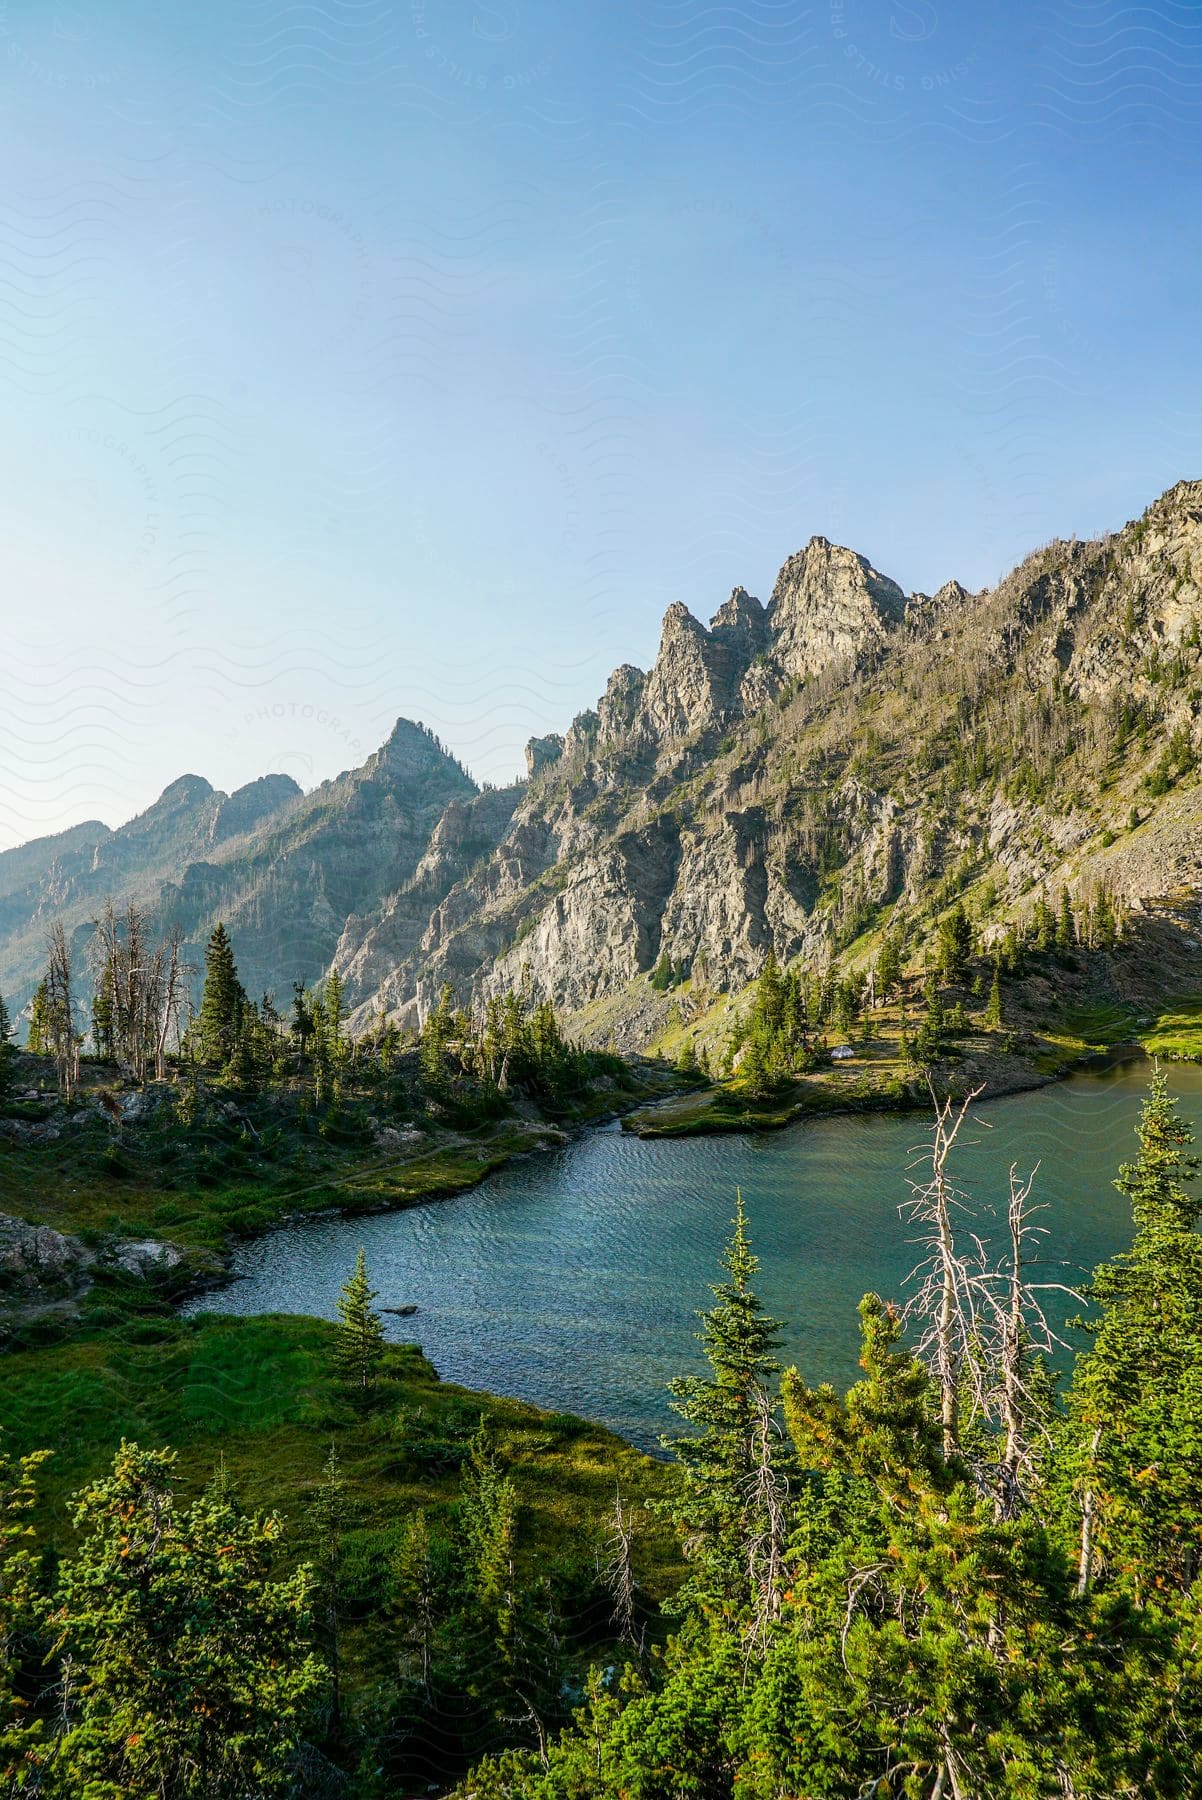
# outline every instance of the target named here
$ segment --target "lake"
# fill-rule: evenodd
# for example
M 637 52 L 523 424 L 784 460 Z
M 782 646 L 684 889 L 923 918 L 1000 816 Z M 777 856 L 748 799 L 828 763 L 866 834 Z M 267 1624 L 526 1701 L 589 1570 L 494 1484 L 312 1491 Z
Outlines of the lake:
M 235 1285 L 190 1307 L 236 1313 L 295 1312 L 334 1317 L 336 1296 L 363 1245 L 381 1305 L 417 1304 L 415 1317 L 385 1319 L 389 1337 L 419 1342 L 444 1378 L 603 1421 L 646 1449 L 673 1425 L 664 1383 L 698 1363 L 697 1323 L 741 1187 L 761 1265 L 760 1289 L 769 1310 L 785 1321 L 783 1361 L 796 1362 L 808 1380 L 847 1382 L 856 1376 L 857 1302 L 868 1289 L 901 1299 L 918 1251 L 898 1212 L 928 1120 L 915 1114 L 831 1118 L 768 1134 L 643 1141 L 612 1128 L 595 1131 L 561 1149 L 519 1159 L 468 1194 L 393 1214 L 286 1225 L 237 1250 Z M 1139 1063 L 977 1106 L 956 1171 L 978 1210 L 971 1228 L 989 1236 L 991 1207 L 1004 1207 L 1011 1162 L 1026 1174 L 1038 1162 L 1033 1200 L 1045 1205 L 1041 1279 L 1077 1282 L 1131 1237 L 1127 1203 L 1111 1184 L 1119 1162 L 1130 1157 L 1149 1065 Z M 1202 1067 L 1170 1065 L 1170 1088 L 1202 1137 Z M 1077 1309 L 1065 1298 L 1059 1316 Z

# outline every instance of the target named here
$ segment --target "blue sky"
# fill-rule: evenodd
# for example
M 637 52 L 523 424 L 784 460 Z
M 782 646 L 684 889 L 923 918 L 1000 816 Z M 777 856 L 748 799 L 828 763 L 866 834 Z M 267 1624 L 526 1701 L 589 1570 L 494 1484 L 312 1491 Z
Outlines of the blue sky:
M 1040 541 L 1118 526 L 1177 478 L 1198 475 L 1202 5 L 1076 0 L 1002 8 L 937 0 L 661 0 L 566 6 L 528 0 L 251 0 L 193 8 L 7 0 L 0 8 L 0 142 L 8 175 L 0 204 L 0 545 L 6 652 L 0 664 L 0 847 L 93 815 L 117 824 L 187 769 L 227 788 L 277 767 L 309 785 L 363 759 L 402 712 L 430 722 L 481 778 L 509 779 L 528 735 L 564 727 L 620 661 L 652 659 L 663 609 L 676 598 L 707 618 L 739 581 L 766 599 L 779 563 L 815 532 L 852 544 L 908 588 L 990 583 Z

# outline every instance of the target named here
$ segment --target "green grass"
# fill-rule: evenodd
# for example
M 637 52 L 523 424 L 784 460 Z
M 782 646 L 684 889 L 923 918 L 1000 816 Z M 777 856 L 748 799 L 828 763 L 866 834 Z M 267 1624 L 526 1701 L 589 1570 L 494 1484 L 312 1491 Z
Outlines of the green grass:
M 1202 1060 L 1202 998 L 1181 1001 L 1173 1010 L 1161 1013 L 1150 1031 L 1141 1032 L 1141 1040 L 1147 1053 L 1173 1059 Z
M 350 1213 L 405 1207 L 472 1187 L 515 1155 L 544 1140 L 554 1129 L 510 1120 L 466 1130 L 448 1143 L 422 1146 L 410 1155 L 386 1151 L 361 1138 L 333 1146 L 296 1136 L 271 1155 L 248 1156 L 240 1144 L 212 1131 L 199 1144 L 186 1142 L 181 1129 L 156 1125 L 128 1130 L 114 1159 L 106 1127 L 91 1124 L 67 1139 L 20 1147 L 0 1139 L 0 1209 L 62 1231 L 168 1239 L 184 1247 L 213 1251 L 269 1228 L 283 1218 L 338 1210 Z
M 442 1383 L 416 1346 L 390 1345 L 380 1382 L 365 1407 L 331 1376 L 335 1327 L 310 1318 L 202 1316 L 184 1321 L 168 1315 L 137 1317 L 45 1347 L 8 1353 L 0 1362 L 0 1422 L 11 1450 L 54 1449 L 43 1471 L 43 1498 L 34 1519 L 40 1541 L 65 1548 L 72 1542 L 69 1497 L 106 1466 L 121 1437 L 179 1451 L 178 1489 L 196 1491 L 223 1455 L 243 1504 L 252 1510 L 278 1510 L 290 1521 L 291 1554 L 305 1554 L 304 1511 L 332 1442 L 338 1444 L 352 1507 L 354 1561 L 365 1570 L 381 1570 L 407 1521 L 418 1507 L 448 1524 L 457 1492 L 458 1466 L 482 1414 L 515 1481 L 520 1503 L 517 1555 L 524 1576 L 538 1575 L 550 1564 L 592 1567 L 616 1486 L 637 1509 L 636 1568 L 643 1591 L 658 1600 L 678 1586 L 682 1571 L 672 1532 L 652 1509 L 669 1493 L 672 1472 L 594 1424 Z M 365 1680 L 387 1667 L 387 1633 L 375 1626 L 352 1645 L 351 1660 Z
M 1056 1019 L 1056 1035 L 1089 1048 L 1110 1048 L 1135 1041 L 1136 1015 L 1131 1007 L 1120 1002 L 1095 1001 L 1075 1005 L 1062 1010 Z
M 893 1061 L 869 1067 L 844 1066 L 786 1083 L 767 1096 L 752 1097 L 735 1082 L 713 1085 L 654 1107 L 640 1109 L 623 1119 L 623 1128 L 643 1137 L 669 1137 L 780 1129 L 803 1117 L 867 1110 L 889 1110 L 911 1103 L 897 1076 L 900 1065 Z

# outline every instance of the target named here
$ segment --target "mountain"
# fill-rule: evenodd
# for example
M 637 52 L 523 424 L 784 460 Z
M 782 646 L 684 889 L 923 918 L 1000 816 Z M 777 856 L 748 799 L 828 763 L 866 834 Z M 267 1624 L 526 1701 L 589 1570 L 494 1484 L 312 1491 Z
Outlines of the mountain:
M 118 905 L 133 898 L 150 909 L 152 929 L 181 926 L 194 964 L 199 962 L 207 934 L 220 917 L 234 934 L 242 978 L 252 993 L 269 987 L 282 994 L 293 979 L 315 980 L 325 972 L 350 916 L 408 882 L 438 822 L 455 799 L 476 794 L 470 778 L 424 729 L 400 720 L 390 738 L 365 764 L 305 794 L 288 775 L 268 775 L 226 796 L 193 774 L 173 782 L 148 810 L 117 830 L 63 848 L 57 838 L 18 850 L 29 879 L 0 898 L 0 991 L 19 1008 L 27 1003 L 44 965 L 46 928 L 59 917 L 74 940 L 81 975 L 92 922 L 110 894 Z
M 495 850 L 437 901 L 419 938 L 412 918 L 398 935 L 386 915 L 345 935 L 335 959 L 365 1020 L 377 1006 L 412 1024 L 447 981 L 463 999 L 526 984 L 568 1012 L 584 1035 L 634 1047 L 653 1039 L 675 1009 L 694 1016 L 756 976 L 766 955 L 826 959 L 891 916 L 904 917 L 920 942 L 955 895 L 964 894 L 988 934 L 1062 884 L 1084 899 L 1104 888 L 1122 905 L 1165 902 L 1188 937 L 1202 924 L 1202 808 L 1196 770 L 1202 747 L 1202 484 L 1181 482 L 1123 530 L 1096 541 L 1047 544 L 993 589 L 972 595 L 952 580 L 932 596 L 908 595 L 860 555 L 816 537 L 783 565 L 767 607 L 738 587 L 705 627 L 680 603 L 669 607 L 653 669 L 618 668 L 594 710 L 577 716 L 564 737 L 532 745 L 531 777 Z
M 482 792 L 425 729 L 403 720 L 368 762 L 307 794 L 278 774 L 224 796 L 196 776 L 181 777 L 148 811 L 115 832 L 95 823 L 0 855 L 0 992 L 24 1005 L 42 968 L 48 920 L 61 916 L 81 950 L 104 897 L 142 899 L 159 925 L 179 922 L 197 959 L 213 922 L 226 920 L 247 989 L 282 993 L 337 967 L 360 1027 L 382 1012 L 413 1025 L 447 982 L 465 1002 L 522 985 L 553 1000 L 583 1036 L 632 1048 L 652 1042 L 672 1017 L 710 1019 L 758 973 L 770 948 L 781 961 L 861 954 L 888 920 L 903 920 L 918 952 L 945 908 L 962 895 L 986 938 L 1064 885 L 1083 900 L 1105 890 L 1121 908 L 1155 910 L 1188 954 L 1202 935 L 1202 482 L 1181 482 L 1121 530 L 1094 541 L 1056 541 L 1038 550 L 994 588 L 972 593 L 950 580 L 933 595 L 909 594 L 861 555 L 817 536 L 784 563 L 766 606 L 739 586 L 704 625 L 680 602 L 668 608 L 653 668 L 618 667 L 594 709 L 528 746 L 526 781 Z

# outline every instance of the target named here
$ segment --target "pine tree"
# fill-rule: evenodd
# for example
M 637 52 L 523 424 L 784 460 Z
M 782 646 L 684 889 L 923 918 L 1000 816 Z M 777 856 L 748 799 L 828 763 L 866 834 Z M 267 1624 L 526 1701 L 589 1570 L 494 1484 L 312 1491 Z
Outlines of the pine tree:
M 182 1800 L 241 1800 L 295 1792 L 293 1758 L 326 1671 L 307 1649 L 311 1580 L 305 1568 L 276 1581 L 271 1573 L 283 1527 L 277 1517 L 251 1518 L 210 1494 L 184 1505 L 173 1492 L 175 1454 L 122 1442 L 109 1475 L 92 1482 L 78 1495 L 73 1519 L 83 1541 L 63 1567 L 53 1617 L 60 1652 L 87 1671 L 53 1758 L 56 1791 L 74 1795 L 170 1795 Z
M 344 1010 L 343 997 L 344 990 L 340 975 L 334 969 L 326 982 L 322 995 L 322 1010 L 324 1017 L 326 1042 L 331 1063 L 336 1068 L 343 1062 L 346 1047 L 342 1031 Z
M 114 1046 L 114 1012 L 111 994 L 111 983 L 103 977 L 102 981 L 93 995 L 91 1003 L 91 1023 L 94 1055 L 99 1059 L 107 1061 L 112 1058 Z
M 767 1384 L 778 1367 L 773 1354 L 779 1342 L 779 1321 L 765 1315 L 752 1283 L 759 1262 L 750 1248 L 744 1204 L 739 1191 L 733 1234 L 720 1258 L 728 1278 L 712 1287 L 716 1303 L 703 1317 L 702 1342 L 711 1373 L 679 1377 L 669 1385 L 674 1409 L 693 1431 L 669 1442 L 685 1478 L 676 1514 L 694 1570 L 691 1588 L 706 1606 L 746 1612 L 754 1602 L 749 1576 L 751 1544 L 761 1524 L 751 1490 L 756 1475 L 765 1409 L 771 1411 Z
M 372 1385 L 383 1357 L 384 1339 L 381 1321 L 371 1304 L 378 1295 L 370 1286 L 365 1251 L 359 1248 L 355 1270 L 342 1289 L 337 1302 L 340 1327 L 337 1354 L 337 1365 L 340 1376 L 349 1383 L 364 1390 Z
M 319 1482 L 308 1509 L 309 1534 L 314 1547 L 313 1561 L 315 1613 L 331 1678 L 331 1728 L 336 1735 L 341 1728 L 341 1596 L 347 1505 L 346 1483 L 336 1445 L 332 1443 Z
M 963 905 L 958 902 L 940 922 L 938 936 L 939 970 L 948 981 L 958 982 L 964 979 L 973 948 L 973 927 Z
M 1197 1232 L 1202 1197 L 1186 1190 L 1198 1177 L 1199 1159 L 1190 1149 L 1194 1136 L 1168 1095 L 1166 1078 L 1158 1069 L 1140 1115 L 1138 1160 L 1122 1167 L 1115 1186 L 1130 1199 L 1136 1234 L 1130 1252 L 1097 1269 L 1089 1293 L 1101 1309 L 1090 1351 L 1078 1360 L 1070 1400 L 1076 1427 L 1075 1481 L 1081 1516 L 1080 1581 L 1088 1588 L 1098 1557 L 1142 1599 L 1159 1587 L 1184 1591 L 1198 1573 L 1195 1522 L 1202 1514 L 1202 1239 Z
M 989 996 L 984 1018 L 985 1027 L 992 1031 L 1000 1030 L 1002 1023 L 1002 1010 L 999 963 L 995 961 Z
M 38 1504 L 37 1473 L 51 1453 L 43 1449 L 17 1458 L 8 1452 L 0 1429 L 0 1791 L 6 1794 L 37 1793 L 39 1745 L 44 1743 L 44 1721 L 29 1718 L 24 1696 L 18 1698 L 16 1677 L 21 1643 L 46 1603 L 40 1589 L 39 1560 L 29 1516 Z
M 296 981 L 293 985 L 292 1018 L 292 1032 L 301 1055 L 305 1055 L 314 1027 L 313 1006 L 303 981 Z
M 1022 964 L 1022 946 L 1017 925 L 1012 920 L 1007 926 L 1002 942 L 999 957 L 999 961 L 1006 974 L 1013 975 L 1020 973 Z
M 882 940 L 876 967 L 876 983 L 878 995 L 882 999 L 888 999 L 901 980 L 902 968 L 900 951 L 894 937 L 887 932 Z
M 1108 891 L 1104 887 L 1098 892 L 1094 915 L 1094 928 L 1098 944 L 1102 948 L 1113 948 L 1117 938 L 1117 928 L 1113 905 Z
M 1068 887 L 1062 887 L 1060 897 L 1055 936 L 1056 949 L 1062 954 L 1068 955 L 1077 945 L 1077 928 Z
M 418 1660 L 421 1684 L 428 1696 L 431 1679 L 436 1622 L 435 1613 L 437 1586 L 431 1538 L 425 1511 L 418 1511 L 406 1524 L 390 1565 L 390 1598 L 398 1616 L 406 1647 Z
M 227 1067 L 229 1081 L 244 1094 L 252 1094 L 258 1091 L 265 1071 L 259 1043 L 258 1021 L 253 1005 L 247 1004 L 241 1011 L 237 1030 Z
M 445 1100 L 449 1092 L 448 1046 L 454 1027 L 453 995 L 449 984 L 444 984 L 435 1005 L 430 1010 L 422 1024 L 419 1042 L 419 1065 L 423 1087 L 431 1098 L 437 1101 Z
M 467 1687 L 476 1701 L 495 1719 L 502 1717 L 511 1698 L 518 1645 L 518 1612 L 514 1560 L 517 1520 L 517 1496 L 513 1481 L 505 1471 L 491 1443 L 482 1417 L 462 1471 L 458 1509 L 458 1532 L 463 1585 Z
M 774 950 L 769 948 L 757 986 L 756 1013 L 770 1032 L 778 1032 L 783 1021 L 783 985 L 779 966 Z
M 212 1067 L 224 1067 L 232 1058 L 247 998 L 239 980 L 231 943 L 223 923 L 219 922 L 212 931 L 205 951 L 205 978 L 197 1024 L 203 1060 Z

